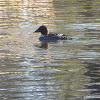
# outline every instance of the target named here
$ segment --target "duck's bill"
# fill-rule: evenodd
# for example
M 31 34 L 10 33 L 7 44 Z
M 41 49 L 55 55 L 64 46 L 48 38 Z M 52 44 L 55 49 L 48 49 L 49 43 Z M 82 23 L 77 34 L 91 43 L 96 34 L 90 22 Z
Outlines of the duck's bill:
M 38 30 L 34 31 L 37 32 L 41 32 Z
M 37 30 L 34 32 L 39 32 Z

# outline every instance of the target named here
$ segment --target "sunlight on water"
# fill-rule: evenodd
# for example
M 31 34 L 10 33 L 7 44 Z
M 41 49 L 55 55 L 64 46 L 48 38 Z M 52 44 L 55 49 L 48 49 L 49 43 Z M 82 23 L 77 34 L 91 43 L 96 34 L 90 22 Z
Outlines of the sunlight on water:
M 100 24 L 99 13 L 100 9 L 99 0 L 91 1 L 93 0 L 33 0 L 1 0 L 0 3 L 0 100 L 59 100 L 99 100 L 100 98 L 100 39 Z M 72 40 L 65 40 L 53 42 L 40 42 L 38 39 L 40 35 L 39 33 L 33 33 L 40 25 L 46 25 L 50 31 L 67 34 L 72 37 Z

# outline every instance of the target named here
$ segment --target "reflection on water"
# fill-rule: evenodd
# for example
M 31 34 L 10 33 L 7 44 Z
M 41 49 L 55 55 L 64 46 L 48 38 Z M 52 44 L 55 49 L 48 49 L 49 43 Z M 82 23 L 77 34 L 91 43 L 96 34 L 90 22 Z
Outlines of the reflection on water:
M 100 24 L 99 13 L 100 9 L 99 4 L 99 0 L 40 0 L 6 0 L 2 0 L 0 3 L 0 100 L 59 100 L 100 100 L 100 72 L 99 68 L 100 64 L 100 28 L 99 30 Z M 50 31 L 67 34 L 73 36 L 73 40 L 68 40 L 52 42 L 41 42 L 37 39 L 41 34 L 33 33 L 36 29 L 38 27 L 43 24 L 46 25 Z
M 89 82 L 90 83 L 86 84 L 86 88 L 90 89 L 88 90 L 93 90 L 91 91 L 90 91 L 90 95 L 86 96 L 87 100 L 90 100 L 90 98 L 94 100 L 96 99 L 97 100 L 98 99 L 99 100 L 100 98 L 99 99 L 100 93 L 100 88 L 99 90 L 100 84 L 100 77 L 99 72 L 100 74 L 99 68 L 100 70 L 100 64 L 91 63 L 87 63 L 87 65 L 88 71 L 84 74 L 89 77 Z M 99 60 L 98 62 L 100 62 Z
M 0 9 L 1 13 L 0 14 L 1 15 L 0 22 L 1 22 L 0 25 L 1 28 L 10 28 L 14 27 L 17 28 L 21 28 L 29 26 L 31 26 L 31 24 L 36 24 L 40 23 L 40 25 L 43 24 L 50 23 L 50 24 L 54 22 L 52 20 L 54 19 L 53 8 L 52 0 L 35 0 L 37 1 L 31 0 L 13 0 L 15 1 L 9 0 L 11 1 L 1 1 L 0 4 L 1 4 Z M 51 21 L 48 21 L 49 20 Z

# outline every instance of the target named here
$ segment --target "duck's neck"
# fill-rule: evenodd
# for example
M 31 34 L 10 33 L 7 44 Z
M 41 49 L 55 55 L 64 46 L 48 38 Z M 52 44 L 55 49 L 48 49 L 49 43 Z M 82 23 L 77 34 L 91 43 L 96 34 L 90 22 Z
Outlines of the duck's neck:
M 47 35 L 43 35 L 41 34 L 40 36 L 41 38 Z

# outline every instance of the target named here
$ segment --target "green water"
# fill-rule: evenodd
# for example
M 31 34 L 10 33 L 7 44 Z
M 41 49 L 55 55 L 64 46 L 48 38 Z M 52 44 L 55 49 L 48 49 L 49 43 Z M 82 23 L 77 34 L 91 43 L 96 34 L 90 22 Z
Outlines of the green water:
M 99 100 L 100 98 L 100 22 L 100 0 L 2 0 L 0 3 L 0 100 Z M 33 33 L 37 28 L 42 25 L 46 25 L 48 27 L 49 31 L 67 34 L 73 37 L 73 40 L 68 40 L 53 42 L 42 44 L 37 38 L 41 35 L 37 33 Z

